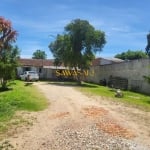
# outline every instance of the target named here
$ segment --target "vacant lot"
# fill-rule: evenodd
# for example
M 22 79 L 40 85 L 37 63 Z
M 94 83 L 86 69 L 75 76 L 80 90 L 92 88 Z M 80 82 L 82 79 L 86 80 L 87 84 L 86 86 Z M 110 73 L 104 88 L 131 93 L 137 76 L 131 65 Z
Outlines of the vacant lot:
M 44 82 L 39 82 L 35 84 L 47 98 L 51 104 L 47 109 L 39 112 L 30 113 L 29 116 L 36 118 L 31 126 L 21 127 L 15 130 L 14 134 L 5 138 L 2 142 L 4 143 L 6 140 L 18 150 L 40 150 L 38 149 L 47 150 L 66 150 L 71 149 L 80 150 L 96 150 L 94 149 L 103 150 L 101 149 L 108 150 L 146 150 L 150 149 L 150 127 L 149 129 L 150 121 L 150 112 L 146 112 L 135 108 L 129 107 L 125 104 L 113 101 L 107 100 L 106 98 L 98 96 L 93 96 L 85 95 L 78 91 L 72 87 L 61 85 L 57 85 L 51 84 Z

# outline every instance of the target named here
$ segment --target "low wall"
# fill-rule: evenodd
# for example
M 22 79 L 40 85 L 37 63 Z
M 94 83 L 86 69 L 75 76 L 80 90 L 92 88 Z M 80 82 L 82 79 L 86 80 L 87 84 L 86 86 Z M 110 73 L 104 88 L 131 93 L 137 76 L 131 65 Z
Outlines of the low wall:
M 100 82 L 100 80 L 106 79 L 107 83 L 108 81 L 110 76 L 120 77 L 128 79 L 128 89 L 137 88 L 139 88 L 139 92 L 147 93 L 150 94 L 150 84 L 149 84 L 144 80 L 143 76 L 150 76 L 150 59 L 139 59 L 137 60 L 130 61 L 119 63 L 106 65 L 100 66 L 94 66 L 90 68 L 90 71 L 94 71 L 95 72 L 94 76 L 90 77 L 91 76 L 87 77 L 87 81 L 98 83 Z

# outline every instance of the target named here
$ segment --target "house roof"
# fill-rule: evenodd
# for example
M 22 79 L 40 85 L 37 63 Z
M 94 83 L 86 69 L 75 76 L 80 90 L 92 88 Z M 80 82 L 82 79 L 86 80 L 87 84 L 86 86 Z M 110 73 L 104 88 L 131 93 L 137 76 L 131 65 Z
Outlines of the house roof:
M 114 63 L 119 63 L 124 61 L 124 60 L 112 57 L 113 58 L 108 57 L 110 58 L 102 58 L 101 57 L 94 59 L 92 62 L 92 66 L 97 66 L 102 65 L 101 62 L 103 60 L 105 60 L 111 62 L 111 64 Z
M 19 64 L 22 66 L 33 66 L 37 67 L 48 66 L 54 66 L 53 63 L 53 59 L 23 59 L 25 58 L 21 59 L 23 58 L 19 59 Z
M 119 62 L 123 62 L 124 60 L 118 58 L 112 57 L 107 57 L 109 58 L 103 58 L 103 59 L 112 61 L 113 62 L 117 62 L 115 63 Z
M 19 64 L 22 66 L 31 66 L 40 67 L 44 67 L 49 66 L 47 67 L 52 66 L 50 67 L 54 66 L 54 60 L 52 59 L 32 59 L 20 58 L 19 60 Z M 93 66 L 97 66 L 101 65 L 101 61 L 102 59 L 105 60 L 111 61 L 111 63 L 116 63 L 123 62 L 123 60 L 116 58 L 97 58 L 93 60 L 91 65 Z M 61 67 L 64 67 L 62 64 Z
M 92 66 L 96 66 L 100 65 L 100 59 L 102 58 L 97 58 L 92 61 Z

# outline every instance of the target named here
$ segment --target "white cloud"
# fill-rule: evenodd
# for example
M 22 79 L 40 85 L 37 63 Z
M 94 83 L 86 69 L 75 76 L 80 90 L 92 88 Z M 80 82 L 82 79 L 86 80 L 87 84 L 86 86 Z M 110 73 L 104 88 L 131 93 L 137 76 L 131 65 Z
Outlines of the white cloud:
M 37 32 L 38 33 L 43 33 L 58 32 L 56 33 L 61 32 L 63 32 L 64 28 L 65 27 L 68 22 L 69 24 L 69 20 L 65 19 L 64 20 L 60 20 L 56 21 L 58 20 L 51 21 L 53 20 L 49 21 L 42 21 L 44 22 L 37 20 L 32 21 L 34 20 L 24 19 L 23 20 L 18 18 L 16 19 L 17 18 L 13 19 L 13 23 L 16 24 L 14 25 L 21 28 L 21 30 L 28 30 L 28 32 L 31 31 L 31 33 Z
M 126 32 L 126 33 L 130 31 L 130 30 L 128 26 L 124 26 L 122 27 L 112 27 L 111 30 L 115 32 Z

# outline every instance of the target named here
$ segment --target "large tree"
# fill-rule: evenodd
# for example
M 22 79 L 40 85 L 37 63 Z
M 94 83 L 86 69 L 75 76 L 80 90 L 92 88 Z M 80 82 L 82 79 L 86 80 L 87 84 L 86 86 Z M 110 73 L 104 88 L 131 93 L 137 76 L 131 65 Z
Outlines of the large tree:
M 15 43 L 17 35 L 17 33 L 13 28 L 11 22 L 2 17 L 0 17 L 0 78 L 1 84 L 3 89 L 7 88 L 7 81 L 13 77 L 15 73 L 15 71 L 17 64 L 17 59 L 19 55 L 19 52 L 18 47 L 13 45 L 13 43 Z
M 31 58 L 36 59 L 46 59 L 47 57 L 46 53 L 44 53 L 46 52 L 41 50 L 37 50 L 33 53 L 33 57 Z
M 123 52 L 120 54 L 115 55 L 115 58 L 117 58 L 125 60 L 131 60 L 143 58 L 147 58 L 148 56 L 145 54 L 146 53 L 141 50 L 132 51 L 134 50 L 129 50 L 125 52 Z
M 106 42 L 105 38 L 105 34 L 103 31 L 97 30 L 87 21 L 85 20 L 75 19 L 77 20 L 74 20 L 65 27 L 65 31 L 63 35 L 57 35 L 56 40 L 49 45 L 49 47 L 55 58 L 55 63 L 58 64 L 64 63 L 65 66 L 74 67 L 76 71 L 78 67 L 81 70 L 89 68 L 91 62 L 95 57 L 96 52 L 100 52 Z
M 148 34 L 147 35 L 147 45 L 145 49 L 147 54 L 148 54 L 148 55 L 150 59 L 150 33 Z

